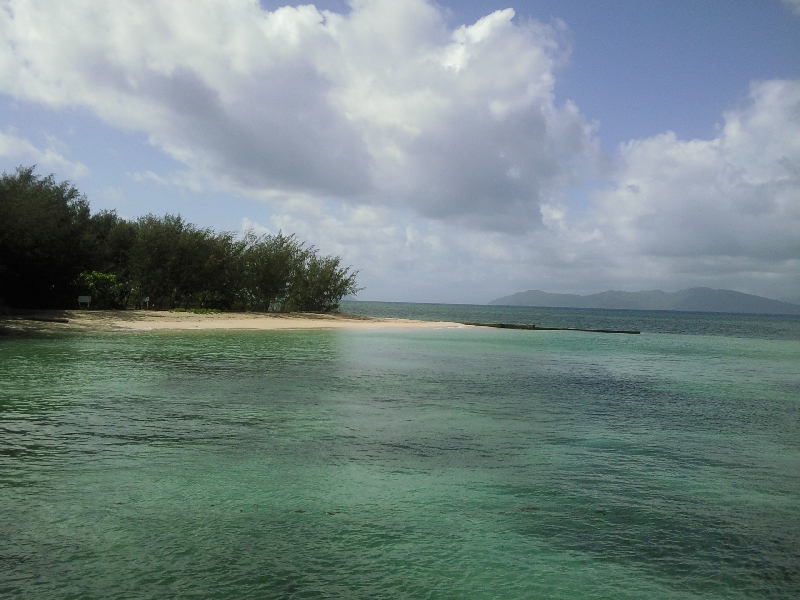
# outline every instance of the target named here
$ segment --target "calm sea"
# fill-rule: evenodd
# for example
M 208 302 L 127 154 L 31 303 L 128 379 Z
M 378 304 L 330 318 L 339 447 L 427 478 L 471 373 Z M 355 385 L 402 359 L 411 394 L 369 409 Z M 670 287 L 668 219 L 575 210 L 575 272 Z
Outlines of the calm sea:
M 0 597 L 15 598 L 795 598 L 800 597 L 800 317 L 780 317 L 367 303 L 346 303 L 347 312 L 420 318 L 642 330 L 641 336 L 473 328 L 394 331 L 130 332 L 0 338 Z

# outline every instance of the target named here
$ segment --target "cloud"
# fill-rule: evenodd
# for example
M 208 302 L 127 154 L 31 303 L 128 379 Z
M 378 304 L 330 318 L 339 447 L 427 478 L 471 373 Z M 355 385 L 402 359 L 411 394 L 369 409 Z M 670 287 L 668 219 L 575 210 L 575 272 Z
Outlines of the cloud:
M 686 257 L 739 257 L 769 261 L 791 260 L 800 257 L 800 81 L 770 81 L 752 84 L 749 106 L 727 112 L 719 135 L 715 139 L 682 141 L 670 132 L 647 139 L 632 141 L 620 149 L 623 166 L 617 176 L 616 188 L 598 196 L 607 229 L 637 252 L 655 256 Z
M 358 296 L 365 299 L 428 300 L 434 297 L 441 301 L 462 301 L 474 295 L 475 286 L 489 283 L 496 286 L 497 279 L 487 280 L 485 258 L 497 258 L 483 256 L 488 239 L 506 234 L 481 231 L 468 240 L 467 231 L 441 220 L 424 219 L 410 212 L 399 214 L 397 210 L 382 206 L 370 205 L 355 206 L 344 204 L 333 207 L 320 199 L 291 197 L 275 202 L 277 209 L 268 222 L 260 223 L 245 217 L 242 224 L 243 230 L 251 229 L 259 233 L 292 232 L 297 234 L 299 239 L 311 240 L 323 253 L 341 255 L 344 265 L 352 265 L 360 270 L 359 281 L 367 289 Z
M 310 5 L 263 11 L 255 0 L 221 3 L 208 0 L 147 0 L 108 2 L 78 0 L 68 3 L 10 0 L 0 15 L 0 89 L 17 98 L 56 107 L 87 106 L 112 125 L 148 133 L 150 142 L 186 164 L 189 172 L 249 193 L 302 193 L 337 198 L 355 204 L 374 204 L 410 209 L 425 217 L 456 220 L 479 229 L 524 231 L 541 225 L 539 205 L 595 169 L 599 150 L 590 125 L 573 105 L 556 106 L 553 99 L 554 71 L 568 56 L 563 24 L 516 23 L 512 9 L 494 12 L 471 25 L 448 29 L 442 10 L 426 0 L 354 0 L 347 16 L 320 10 Z
M 17 136 L 11 133 L 0 133 L 0 157 L 9 158 L 26 162 L 32 161 L 44 169 L 57 169 L 67 174 L 73 179 L 79 179 L 86 176 L 90 170 L 80 162 L 74 162 L 67 159 L 54 148 L 65 145 L 53 137 L 47 137 L 50 147 L 43 150 L 37 147 L 28 140 Z
M 562 198 L 541 204 L 542 227 L 520 233 L 466 228 L 453 221 L 424 219 L 412 211 L 403 212 L 379 206 L 333 206 L 320 199 L 293 197 L 278 201 L 268 230 L 292 231 L 361 268 L 367 298 L 480 302 L 508 293 L 533 288 L 584 293 L 613 289 L 677 289 L 698 285 L 731 288 L 788 299 L 800 296 L 800 81 L 768 81 L 753 83 L 747 103 L 726 113 L 715 138 L 703 140 L 681 140 L 670 132 L 622 145 L 615 170 L 598 189 L 588 194 L 592 201 L 588 206 Z
M 263 226 L 259 223 L 248 218 L 247 216 L 242 219 L 241 225 L 242 235 L 248 232 L 251 232 L 259 236 L 267 234 L 267 235 L 271 235 L 272 233 L 268 228 Z
M 724 113 L 724 123 L 713 140 L 680 140 L 671 132 L 625 144 L 620 148 L 619 165 L 610 188 L 594 193 L 594 209 L 578 218 L 567 219 L 567 232 L 573 236 L 595 234 L 594 241 L 574 244 L 585 249 L 581 254 L 599 253 L 610 280 L 616 264 L 625 278 L 641 281 L 646 272 L 658 280 L 717 283 L 757 290 L 764 285 L 791 287 L 796 295 L 800 288 L 800 81 L 765 81 L 752 84 L 747 105 Z
M 789 298 L 800 296 L 800 81 L 755 82 L 745 103 L 727 112 L 713 139 L 681 140 L 672 132 L 624 143 L 611 162 L 600 152 L 593 125 L 572 102 L 556 105 L 553 94 L 558 69 L 570 58 L 563 23 L 519 22 L 511 9 L 494 12 L 472 24 L 450 28 L 441 9 L 426 0 L 353 0 L 347 15 L 320 10 L 310 5 L 264 11 L 256 0 L 90 1 L 7 0 L 0 14 L 0 91 L 19 99 L 52 107 L 85 107 L 116 128 L 147 133 L 150 143 L 186 165 L 180 173 L 132 173 L 133 181 L 150 180 L 199 192 L 232 193 L 265 201 L 235 218 L 258 231 L 291 232 L 362 270 L 363 297 L 474 302 L 529 288 L 571 292 L 708 285 Z M 73 164 L 55 139 L 44 152 L 10 133 L 0 136 L 0 152 Z

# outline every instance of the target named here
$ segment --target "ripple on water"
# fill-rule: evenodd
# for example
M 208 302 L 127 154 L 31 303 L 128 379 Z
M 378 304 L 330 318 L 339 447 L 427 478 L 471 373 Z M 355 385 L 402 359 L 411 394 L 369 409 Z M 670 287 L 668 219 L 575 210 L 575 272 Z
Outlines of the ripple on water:
M 421 598 L 595 598 L 796 597 L 800 592 L 800 420 L 793 385 L 800 380 L 800 348 L 793 340 L 674 335 L 629 336 L 626 340 L 561 332 L 443 330 L 404 332 L 264 332 L 104 335 L 0 339 L 0 570 L 0 596 L 27 598 L 52 597 Z

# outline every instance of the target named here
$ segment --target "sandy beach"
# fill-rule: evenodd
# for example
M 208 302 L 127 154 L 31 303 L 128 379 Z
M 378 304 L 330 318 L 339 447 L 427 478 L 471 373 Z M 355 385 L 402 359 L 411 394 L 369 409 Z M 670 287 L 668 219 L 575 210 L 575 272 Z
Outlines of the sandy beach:
M 126 331 L 203 330 L 274 330 L 297 329 L 423 329 L 467 327 L 461 323 L 361 317 L 341 314 L 288 313 L 221 313 L 211 314 L 177 313 L 165 311 L 135 310 L 74 310 L 70 311 L 34 311 L 0 316 L 0 332 L 8 333 L 34 331 L 46 332 L 71 331 Z

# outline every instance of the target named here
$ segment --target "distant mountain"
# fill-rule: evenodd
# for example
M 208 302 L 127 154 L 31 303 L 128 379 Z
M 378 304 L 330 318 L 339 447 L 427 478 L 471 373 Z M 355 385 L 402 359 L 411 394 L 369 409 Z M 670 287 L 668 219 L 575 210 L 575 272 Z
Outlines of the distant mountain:
M 730 290 L 720 290 L 702 287 L 698 287 L 670 293 L 659 290 L 635 292 L 609 291 L 584 296 L 571 294 L 554 294 L 536 290 L 521 292 L 490 301 L 490 305 L 617 309 L 650 310 L 770 314 L 800 314 L 800 305 L 774 300 Z

